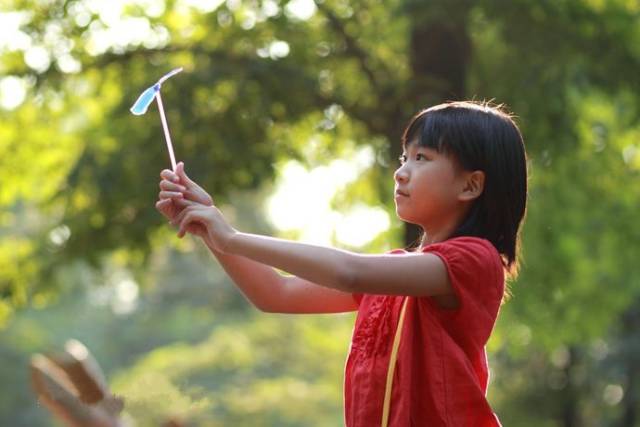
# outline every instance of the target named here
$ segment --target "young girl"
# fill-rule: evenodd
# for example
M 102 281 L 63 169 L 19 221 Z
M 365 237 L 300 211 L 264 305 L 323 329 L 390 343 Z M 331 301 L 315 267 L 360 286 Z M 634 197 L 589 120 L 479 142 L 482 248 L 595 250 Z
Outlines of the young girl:
M 182 163 L 174 171 L 162 170 L 157 208 L 179 228 L 179 238 L 188 232 L 200 236 L 236 284 L 256 307 L 267 312 L 294 313 L 330 313 L 358 310 L 345 372 L 345 424 L 350 427 L 393 426 L 500 426 L 486 399 L 489 374 L 485 346 L 495 323 L 504 294 L 505 273 L 514 275 L 517 268 L 519 231 L 525 212 L 527 193 L 526 155 L 520 131 L 509 115 L 499 107 L 470 102 L 450 102 L 421 111 L 409 122 L 402 139 L 403 153 L 394 176 L 396 213 L 401 220 L 419 225 L 424 234 L 417 250 L 394 250 L 387 254 L 367 255 L 240 232 L 228 224 L 207 193 L 187 177 Z M 273 267 L 289 272 L 295 276 L 281 276 Z

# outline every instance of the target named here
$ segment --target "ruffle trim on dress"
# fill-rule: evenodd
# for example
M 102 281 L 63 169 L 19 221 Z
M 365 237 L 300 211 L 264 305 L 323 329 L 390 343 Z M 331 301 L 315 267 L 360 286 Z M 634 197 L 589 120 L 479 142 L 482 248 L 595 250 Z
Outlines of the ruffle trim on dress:
M 388 354 L 391 345 L 392 331 L 393 331 L 392 318 L 393 307 L 397 297 L 395 296 L 371 296 L 372 300 L 368 308 L 366 315 L 361 324 L 354 333 L 351 349 L 352 355 L 356 361 L 362 361 L 377 356 L 384 356 Z

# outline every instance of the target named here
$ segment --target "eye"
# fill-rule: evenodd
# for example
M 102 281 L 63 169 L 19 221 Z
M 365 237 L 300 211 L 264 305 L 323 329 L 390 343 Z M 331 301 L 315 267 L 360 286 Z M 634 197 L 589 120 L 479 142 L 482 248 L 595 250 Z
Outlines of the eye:
M 407 156 L 405 154 L 401 154 L 403 155 L 400 155 L 398 159 L 400 163 L 400 164 L 404 164 L 407 160 Z
M 416 160 L 429 160 L 429 159 L 426 155 L 422 153 L 418 153 L 417 155 L 416 153 Z

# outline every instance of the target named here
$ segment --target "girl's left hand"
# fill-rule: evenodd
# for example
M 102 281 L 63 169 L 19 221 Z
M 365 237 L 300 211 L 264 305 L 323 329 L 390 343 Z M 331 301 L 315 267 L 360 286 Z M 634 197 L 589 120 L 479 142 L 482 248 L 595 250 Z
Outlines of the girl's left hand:
M 207 242 L 216 250 L 220 252 L 224 252 L 229 242 L 237 232 L 234 228 L 229 225 L 218 208 L 214 205 L 206 206 L 199 203 L 184 200 L 180 203 L 187 206 L 171 222 L 179 227 L 178 237 L 182 238 L 186 233 L 189 225 L 199 224 L 205 227 L 207 231 Z

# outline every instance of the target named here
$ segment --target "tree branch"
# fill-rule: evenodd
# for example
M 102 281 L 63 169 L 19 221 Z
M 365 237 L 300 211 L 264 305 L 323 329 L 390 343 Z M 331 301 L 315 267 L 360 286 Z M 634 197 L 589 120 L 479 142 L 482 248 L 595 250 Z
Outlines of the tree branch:
M 348 33 L 342 20 L 323 3 L 313 0 L 316 6 L 325 16 L 329 22 L 330 26 L 339 34 L 346 44 L 346 49 L 349 54 L 356 59 L 379 98 L 383 91 L 381 86 L 374 71 L 370 66 L 370 57 L 362 47 L 358 43 L 355 38 Z

